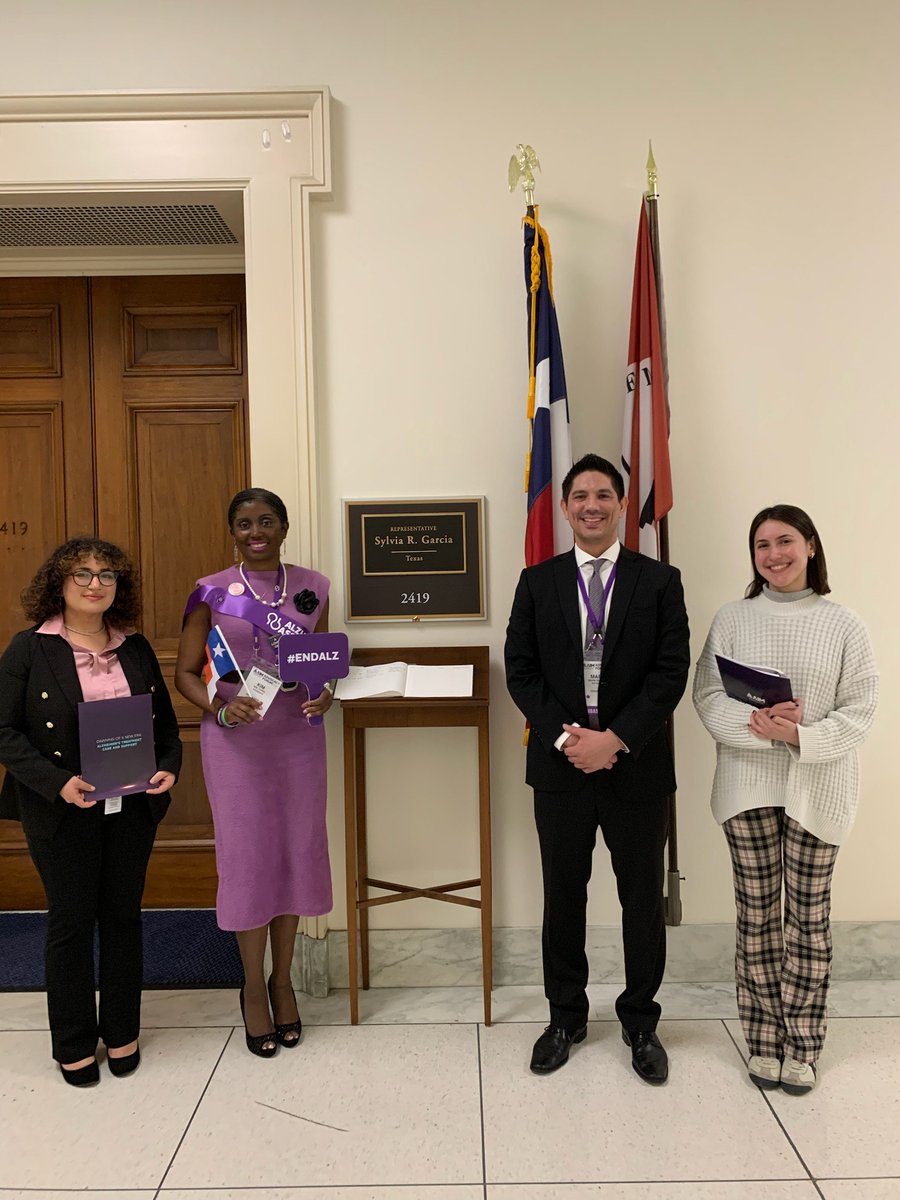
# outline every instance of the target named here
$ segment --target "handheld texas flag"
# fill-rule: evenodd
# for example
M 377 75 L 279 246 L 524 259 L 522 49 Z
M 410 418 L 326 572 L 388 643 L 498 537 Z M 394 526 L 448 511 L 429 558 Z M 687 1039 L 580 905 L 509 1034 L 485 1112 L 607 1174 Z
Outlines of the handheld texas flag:
M 215 694 L 218 680 L 229 674 L 236 674 L 243 685 L 244 680 L 225 637 L 218 624 L 211 629 L 206 642 L 206 662 L 202 670 L 201 677 L 207 688 L 210 704 Z
M 526 285 L 528 289 L 529 375 L 528 417 L 530 424 L 530 448 L 526 469 L 528 500 L 525 548 L 525 565 L 533 565 L 572 547 L 572 532 L 559 507 L 562 480 L 572 463 L 571 443 L 565 375 L 552 286 L 552 262 L 548 237 L 538 220 L 538 208 L 534 207 L 533 214 L 524 218 L 524 252 Z
M 671 471 L 668 446 L 669 424 L 661 300 L 648 220 L 648 200 L 642 200 L 636 253 L 626 387 L 622 463 L 629 503 L 623 523 L 622 540 L 627 547 L 658 559 L 660 555 L 658 524 L 673 506 Z

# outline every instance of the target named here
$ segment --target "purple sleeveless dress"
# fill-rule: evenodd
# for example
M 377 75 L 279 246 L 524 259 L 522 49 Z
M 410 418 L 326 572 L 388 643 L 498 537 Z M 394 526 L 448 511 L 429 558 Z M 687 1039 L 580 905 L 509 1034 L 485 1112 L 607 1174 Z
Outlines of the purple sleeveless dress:
M 324 727 L 310 725 L 300 709 L 307 692 L 301 684 L 294 692 L 279 692 L 261 722 L 224 730 L 209 713 L 201 721 L 201 751 L 204 776 L 214 822 L 218 877 L 217 922 L 221 929 L 235 931 L 259 928 L 281 914 L 322 915 L 333 907 L 326 825 L 326 760 Z M 312 632 L 322 612 L 330 586 L 327 578 L 312 570 L 286 565 L 288 601 L 276 613 Z M 212 612 L 212 623 L 220 626 L 242 671 L 255 654 L 254 633 L 260 657 L 275 662 L 276 653 L 267 636 L 244 619 Z M 255 591 L 271 597 L 277 572 L 246 572 Z M 312 614 L 298 613 L 292 598 L 306 588 L 314 592 L 320 603 Z M 225 588 L 241 579 L 236 566 L 197 581 Z M 228 701 L 238 693 L 239 685 L 218 681 L 218 694 Z

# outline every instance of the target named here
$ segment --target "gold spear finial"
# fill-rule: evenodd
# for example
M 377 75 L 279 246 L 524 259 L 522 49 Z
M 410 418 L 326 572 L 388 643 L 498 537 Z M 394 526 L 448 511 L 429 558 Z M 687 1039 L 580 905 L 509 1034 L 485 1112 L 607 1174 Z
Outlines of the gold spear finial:
M 646 165 L 647 175 L 647 191 L 645 194 L 648 199 L 658 199 L 659 195 L 657 185 L 657 169 L 652 149 L 652 141 L 648 141 L 649 151 Z
M 534 196 L 535 180 L 533 172 L 534 168 L 541 169 L 539 160 L 533 148 L 529 145 L 519 143 L 516 147 L 516 152 L 511 157 L 508 168 L 508 181 L 509 191 L 513 192 L 520 181 L 525 195 L 526 205 L 530 207 L 534 205 Z

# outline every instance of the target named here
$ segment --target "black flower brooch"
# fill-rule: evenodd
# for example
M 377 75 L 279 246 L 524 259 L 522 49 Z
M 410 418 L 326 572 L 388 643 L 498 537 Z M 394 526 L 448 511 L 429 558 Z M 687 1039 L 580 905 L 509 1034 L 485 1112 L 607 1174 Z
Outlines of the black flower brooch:
M 319 599 L 315 593 L 309 589 L 304 589 L 300 592 L 294 594 L 293 601 L 298 612 L 305 615 L 312 614 L 319 605 Z

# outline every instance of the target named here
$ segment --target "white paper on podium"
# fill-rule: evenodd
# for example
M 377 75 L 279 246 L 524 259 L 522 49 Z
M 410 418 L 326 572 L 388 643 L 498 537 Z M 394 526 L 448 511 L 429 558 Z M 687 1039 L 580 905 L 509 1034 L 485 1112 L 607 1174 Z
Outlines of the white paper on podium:
M 473 688 L 473 664 L 447 665 L 430 665 L 410 664 L 407 673 L 405 696 L 409 698 L 460 697 L 471 697 Z
M 420 698 L 471 697 L 473 686 L 473 664 L 449 665 L 424 665 L 393 662 L 366 667 L 351 665 L 347 677 L 339 680 L 335 692 L 335 698 L 339 700 L 370 698 Z

